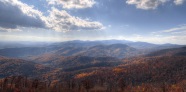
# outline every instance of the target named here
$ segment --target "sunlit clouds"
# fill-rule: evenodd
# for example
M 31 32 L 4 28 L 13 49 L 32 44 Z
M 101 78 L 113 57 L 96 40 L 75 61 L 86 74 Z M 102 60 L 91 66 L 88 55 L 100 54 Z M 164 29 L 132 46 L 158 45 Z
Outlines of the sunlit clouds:
M 64 8 L 70 9 L 75 8 L 77 9 L 88 8 L 92 7 L 96 2 L 93 0 L 47 0 L 48 4 L 51 5 L 59 5 Z
M 186 33 L 186 17 L 185 19 L 186 14 L 185 10 L 186 6 L 185 0 L 36 0 L 0 0 L 0 41 L 52 41 L 56 42 L 72 40 L 108 40 L 112 39 L 121 40 L 142 41 L 156 43 L 169 43 L 186 44 L 186 41 L 184 41 Z
M 130 5 L 135 5 L 136 7 L 137 8 L 146 10 L 155 9 L 159 7 L 161 5 L 165 5 L 165 3 L 172 1 L 170 0 L 127 0 L 126 3 Z M 183 4 L 185 0 L 175 0 L 172 2 L 176 5 L 180 5 Z
M 67 13 L 67 11 L 63 10 L 58 10 L 57 8 L 51 7 L 51 10 L 49 10 L 49 14 L 48 16 L 44 16 L 42 12 L 38 10 L 34 9 L 34 6 L 30 6 L 18 0 L 7 0 L 5 1 L 0 1 L 0 9 L 1 15 L 0 20 L 1 18 L 0 25 L 1 27 L 6 28 L 7 28 L 8 31 L 10 28 L 15 29 L 18 27 L 29 27 L 38 28 L 53 29 L 54 31 L 61 32 L 75 31 L 82 30 L 100 30 L 104 28 L 104 26 L 99 22 L 90 21 L 84 20 L 78 17 L 73 16 Z

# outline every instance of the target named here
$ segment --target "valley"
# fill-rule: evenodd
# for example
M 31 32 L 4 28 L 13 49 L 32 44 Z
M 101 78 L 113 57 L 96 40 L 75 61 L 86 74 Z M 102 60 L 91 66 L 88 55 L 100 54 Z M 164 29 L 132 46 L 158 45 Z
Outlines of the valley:
M 71 41 L 59 43 L 55 43 L 49 44 L 42 46 L 18 47 L 10 48 L 6 48 L 0 49 L 0 71 L 1 85 L 7 81 L 9 83 L 4 86 L 0 86 L 0 90 L 10 89 L 13 90 L 17 89 L 22 90 L 27 90 L 31 88 L 27 87 L 22 87 L 22 81 L 26 81 L 25 83 L 29 85 L 36 80 L 39 81 L 37 85 L 43 86 L 44 87 L 40 89 L 37 87 L 31 89 L 40 90 L 40 92 L 50 92 L 56 90 L 55 92 L 59 92 L 63 91 L 70 92 L 78 92 L 74 90 L 78 90 L 80 92 L 88 91 L 95 92 L 129 92 L 125 90 L 133 91 L 138 90 L 145 90 L 142 92 L 157 92 L 184 92 L 185 88 L 186 72 L 186 50 L 185 46 L 181 45 L 163 45 L 153 44 L 141 42 L 117 41 L 109 40 L 107 41 Z M 9 89 L 8 84 L 13 83 L 17 77 L 21 84 L 18 88 L 15 86 Z M 53 88 L 61 85 L 64 85 L 59 88 Z M 172 87 L 174 84 L 176 88 Z M 44 86 L 44 84 L 49 86 Z M 177 90 L 179 91 L 172 91 Z

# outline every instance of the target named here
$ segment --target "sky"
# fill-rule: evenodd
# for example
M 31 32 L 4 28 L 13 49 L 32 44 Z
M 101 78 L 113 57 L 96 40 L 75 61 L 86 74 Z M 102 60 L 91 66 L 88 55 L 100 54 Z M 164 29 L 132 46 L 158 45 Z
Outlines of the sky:
M 160 44 L 168 43 L 179 44 L 186 44 L 186 0 L 0 0 L 0 41 L 44 41 L 57 42 L 73 40 L 108 40 L 113 39 L 120 40 L 141 41 Z

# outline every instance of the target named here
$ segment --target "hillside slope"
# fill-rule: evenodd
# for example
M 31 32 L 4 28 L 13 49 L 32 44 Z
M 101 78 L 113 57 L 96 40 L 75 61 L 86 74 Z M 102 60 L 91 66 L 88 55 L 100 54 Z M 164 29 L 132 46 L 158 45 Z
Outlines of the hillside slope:
M 147 56 L 186 56 L 186 47 L 182 47 L 180 48 L 175 48 L 169 49 L 165 49 L 153 52 L 146 55 Z
M 20 59 L 8 58 L 4 57 L 0 57 L 0 78 L 2 78 L 8 76 L 18 76 L 18 75 L 34 77 L 39 76 L 41 74 L 45 73 L 51 69 L 48 67 L 42 66 L 44 65 L 34 63 L 29 61 L 27 61 Z

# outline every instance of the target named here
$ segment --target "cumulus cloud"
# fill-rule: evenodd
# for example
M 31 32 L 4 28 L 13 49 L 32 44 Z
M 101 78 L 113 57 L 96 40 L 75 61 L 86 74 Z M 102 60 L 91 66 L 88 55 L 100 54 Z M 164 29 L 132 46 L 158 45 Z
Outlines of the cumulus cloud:
M 156 9 L 159 5 L 163 4 L 169 0 L 127 0 L 126 3 L 131 5 L 135 5 L 136 7 L 137 8 L 147 10 L 152 9 Z
M 126 3 L 130 5 L 134 5 L 137 7 L 135 8 L 147 10 L 153 9 L 156 9 L 157 7 L 166 3 L 167 2 L 172 1 L 170 0 L 126 0 Z M 186 1 L 184 0 L 175 0 L 173 1 L 175 5 L 181 5 Z
M 19 26 L 26 27 L 30 27 L 43 28 L 45 27 L 45 23 L 42 18 L 42 13 L 40 11 L 33 9 L 33 5 L 32 7 L 27 5 L 28 4 L 21 3 L 20 1 L 16 0 L 0 0 L 0 26 L 6 28 L 10 28 L 14 29 L 18 27 Z
M 71 9 L 72 8 L 78 8 L 76 9 L 87 8 L 92 7 L 95 3 L 95 1 L 93 0 L 47 0 L 49 4 L 54 5 L 62 5 L 63 8 Z
M 48 19 L 48 27 L 55 30 L 60 32 L 63 31 L 61 32 L 66 32 L 76 30 L 99 30 L 104 28 L 102 24 L 98 22 L 93 22 L 84 20 L 80 18 L 72 16 L 66 12 L 67 11 L 61 10 L 61 11 L 53 7 L 51 11 L 50 10 L 50 14 L 47 19 Z
M 183 4 L 185 0 L 174 0 L 174 3 L 177 5 L 182 5 Z
M 42 12 L 38 10 L 34 9 L 34 6 L 30 6 L 18 0 L 0 0 L 0 25 L 1 29 L 0 30 L 5 30 L 10 31 L 19 27 L 41 28 L 50 29 L 60 32 L 74 31 L 83 30 L 99 30 L 104 28 L 102 24 L 99 22 L 95 22 L 88 20 L 84 20 L 80 18 L 72 16 L 73 15 L 68 14 L 65 10 L 61 10 L 61 11 L 55 8 L 52 8 L 49 12 L 51 13 L 47 16 L 44 16 Z M 84 4 L 83 1 L 81 1 L 79 2 L 83 5 Z M 65 0 L 64 0 L 64 2 L 69 2 Z

